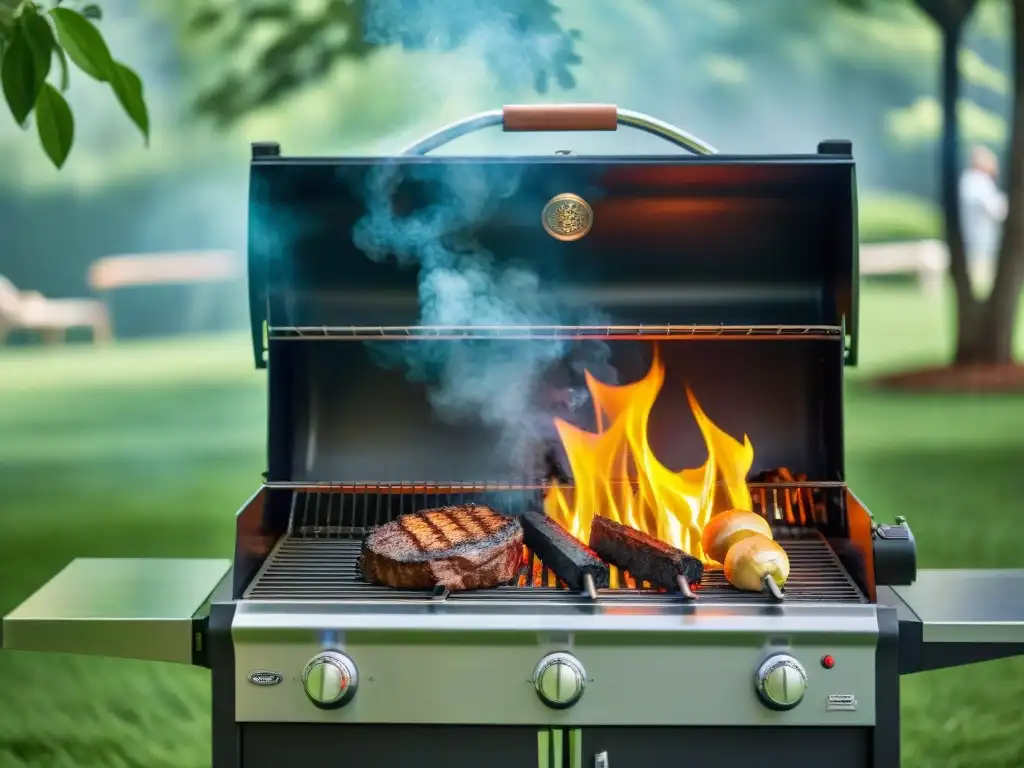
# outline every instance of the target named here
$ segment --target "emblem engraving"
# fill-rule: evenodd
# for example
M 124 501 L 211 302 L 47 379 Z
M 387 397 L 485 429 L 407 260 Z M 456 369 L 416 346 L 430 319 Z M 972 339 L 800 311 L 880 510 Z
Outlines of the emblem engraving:
M 857 707 L 857 702 L 854 695 L 846 695 L 833 694 L 828 695 L 826 707 L 827 711 L 856 711 Z
M 561 241 L 574 241 L 582 238 L 589 232 L 592 226 L 594 217 L 593 210 L 587 202 L 577 195 L 569 193 L 563 193 L 552 198 L 544 207 L 542 214 L 542 221 L 544 228 L 549 235 Z
M 282 682 L 283 678 L 281 674 L 275 672 L 265 671 L 254 671 L 249 676 L 249 682 L 254 685 L 263 686 L 271 686 L 276 685 Z

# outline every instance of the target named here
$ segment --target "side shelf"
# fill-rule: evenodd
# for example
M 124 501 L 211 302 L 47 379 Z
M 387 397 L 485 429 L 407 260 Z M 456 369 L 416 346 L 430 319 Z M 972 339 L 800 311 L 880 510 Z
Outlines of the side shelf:
M 918 571 L 915 583 L 909 586 L 878 587 L 878 603 L 896 608 L 899 621 L 901 674 L 960 666 L 1024 654 L 1024 570 L 978 570 L 924 569 Z
M 2 620 L 2 649 L 92 655 L 193 664 L 197 648 L 194 619 L 200 615 L 214 593 L 230 573 L 231 561 L 227 559 L 76 559 Z

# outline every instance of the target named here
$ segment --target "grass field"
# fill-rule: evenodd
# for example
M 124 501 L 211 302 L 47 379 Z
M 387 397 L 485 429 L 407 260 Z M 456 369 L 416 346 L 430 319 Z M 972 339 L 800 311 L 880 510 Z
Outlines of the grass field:
M 118 345 L 110 349 L 2 350 L 0 360 L 0 610 L 5 613 L 75 556 L 229 556 L 232 539 L 232 512 L 257 487 L 263 465 L 264 377 L 252 369 L 245 338 Z M 907 514 L 917 535 L 922 566 L 1024 567 L 1017 473 L 1024 462 L 1024 397 L 913 397 L 879 393 L 860 383 L 870 372 L 940 360 L 948 343 L 949 310 L 900 287 L 871 287 L 863 296 L 862 367 L 849 375 L 847 432 L 849 479 L 879 518 Z M 0 653 L 0 767 L 190 768 L 209 765 L 208 676 L 203 670 L 113 660 Z M 1024 661 L 1012 660 L 912 677 L 903 682 L 904 765 L 919 768 L 1018 768 L 1024 764 Z

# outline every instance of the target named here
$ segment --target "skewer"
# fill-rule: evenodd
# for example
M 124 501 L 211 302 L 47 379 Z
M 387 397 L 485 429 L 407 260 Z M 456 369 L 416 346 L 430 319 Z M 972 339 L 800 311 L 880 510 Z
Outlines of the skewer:
M 647 534 L 604 517 L 594 517 L 590 534 L 590 548 L 602 559 L 626 574 L 620 574 L 631 588 L 635 588 L 631 582 L 641 584 L 646 581 L 657 587 L 669 590 L 679 589 L 679 576 L 683 576 L 689 584 L 700 582 L 704 568 L 700 560 L 685 552 Z
M 543 586 L 556 586 L 558 582 L 555 577 L 573 591 L 590 594 L 585 579 L 588 575 L 595 590 L 609 586 L 609 566 L 585 545 L 545 514 L 527 510 L 520 516 L 525 544 L 543 564 Z
M 682 595 L 688 600 L 697 600 L 697 594 L 692 589 L 685 577 L 680 573 L 677 577 L 677 585 Z
M 434 588 L 431 600 L 442 601 L 447 599 L 450 594 L 450 588 L 438 585 Z
M 598 598 L 598 594 L 594 579 L 592 574 L 586 573 L 583 578 L 585 592 L 590 599 L 596 601 Z
M 782 602 L 786 599 L 784 593 L 780 588 L 770 574 L 767 574 L 762 581 L 763 590 L 778 602 Z

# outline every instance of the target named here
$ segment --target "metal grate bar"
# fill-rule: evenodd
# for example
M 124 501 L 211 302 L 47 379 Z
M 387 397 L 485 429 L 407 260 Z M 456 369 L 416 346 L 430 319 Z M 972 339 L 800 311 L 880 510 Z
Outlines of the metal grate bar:
M 752 338 L 840 339 L 843 335 L 841 327 L 822 325 L 807 326 L 795 325 L 734 326 L 726 325 L 624 325 L 602 326 L 549 326 L 271 326 L 268 331 L 269 338 L 281 340 L 307 340 L 341 338 L 368 341 L 393 340 L 409 341 L 414 340 L 495 339 L 527 340 L 547 339 L 655 340 L 676 339 Z
M 304 600 L 413 602 L 438 599 L 438 595 L 430 591 L 406 591 L 368 584 L 360 579 L 357 563 L 361 543 L 353 539 L 300 538 L 286 536 L 278 545 L 243 596 L 251 600 Z M 787 602 L 865 602 L 865 598 L 821 535 L 809 529 L 782 528 L 776 532 L 776 538 L 790 557 L 791 573 L 785 589 Z M 590 597 L 563 589 L 530 552 L 526 550 L 523 569 L 510 585 L 493 589 L 449 593 L 447 600 L 489 602 L 550 601 L 568 605 L 592 605 Z M 742 592 L 729 586 L 720 570 L 707 570 L 698 591 L 699 603 L 773 603 L 764 595 Z M 678 594 L 622 587 L 598 591 L 598 602 L 642 604 L 684 600 Z M 618 574 L 618 584 L 630 584 L 629 574 Z
M 293 491 L 288 531 L 295 537 L 339 539 L 361 538 L 373 527 L 395 519 L 399 515 L 437 507 L 471 503 L 484 504 L 506 515 L 520 514 L 528 509 L 541 509 L 545 492 L 550 486 L 542 484 L 474 483 L 437 483 L 413 482 L 393 484 L 330 483 L 310 484 L 284 482 L 267 484 L 268 488 Z M 776 525 L 805 526 L 824 525 L 829 522 L 830 509 L 841 509 L 845 482 L 750 482 L 750 488 L 754 511 Z

